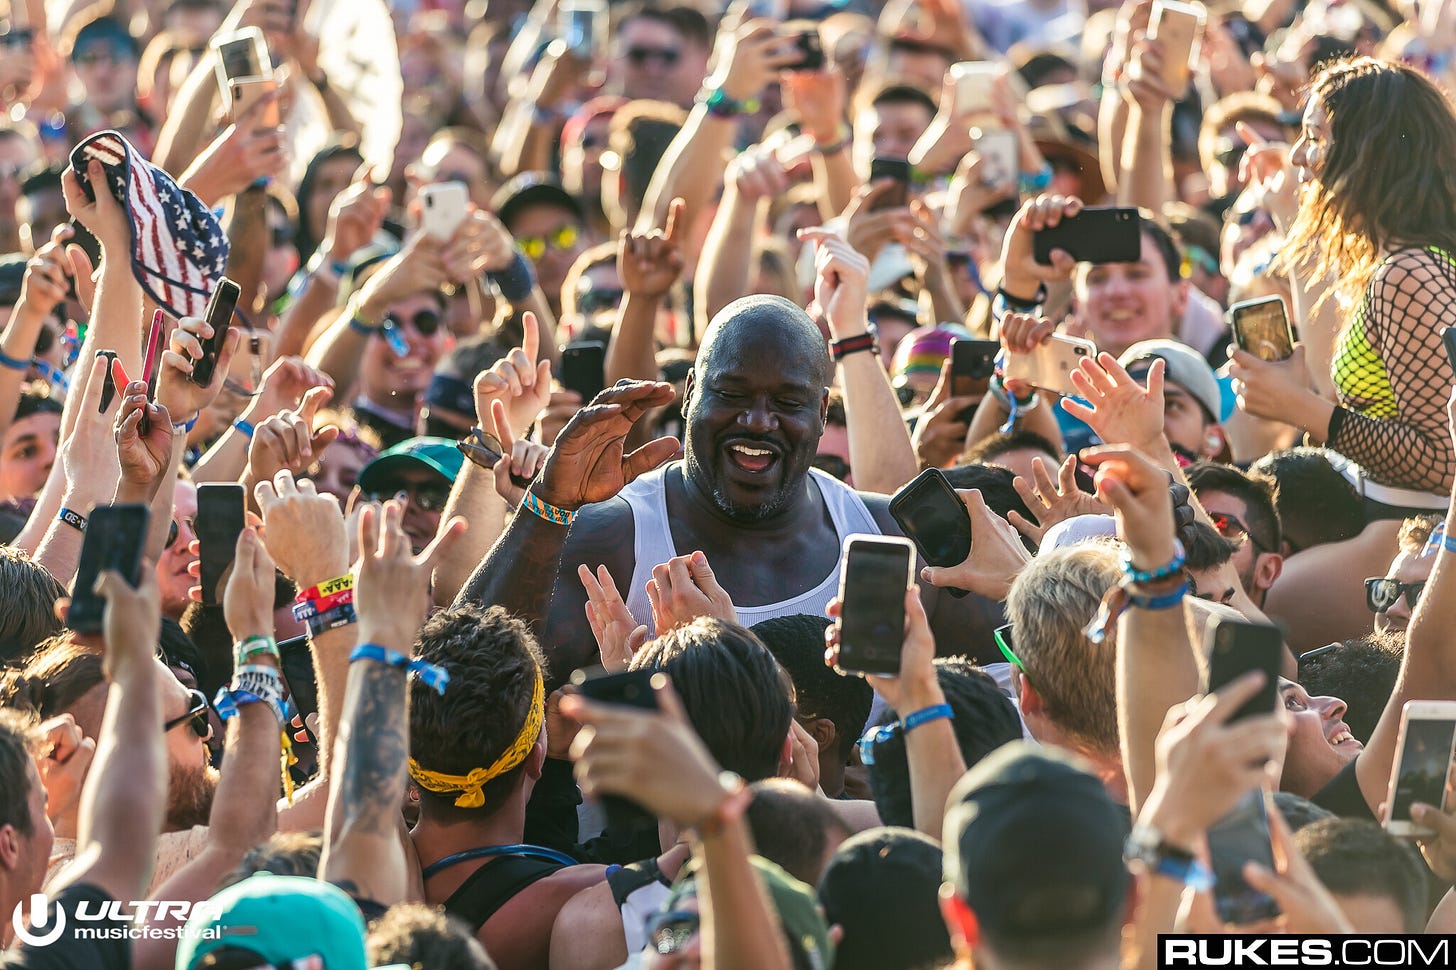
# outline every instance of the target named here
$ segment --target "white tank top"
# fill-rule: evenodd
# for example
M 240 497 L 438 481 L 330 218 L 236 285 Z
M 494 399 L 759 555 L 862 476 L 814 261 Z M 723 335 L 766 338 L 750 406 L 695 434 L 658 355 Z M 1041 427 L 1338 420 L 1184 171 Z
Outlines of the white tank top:
M 668 469 L 682 466 L 678 461 L 642 476 L 618 493 L 628 502 L 634 517 L 634 570 L 625 602 L 636 622 L 646 625 L 655 636 L 650 603 L 645 588 L 654 567 L 678 555 L 672 538 L 666 501 L 665 478 Z M 811 468 L 810 472 L 827 507 L 840 541 L 847 535 L 857 533 L 881 534 L 881 530 L 862 500 L 854 490 L 827 473 Z M 735 604 L 742 626 L 751 626 L 767 619 L 798 614 L 823 615 L 828 603 L 839 592 L 839 560 L 837 556 L 834 567 L 824 579 L 811 589 L 788 600 L 752 607 Z M 712 551 L 704 549 L 712 566 Z

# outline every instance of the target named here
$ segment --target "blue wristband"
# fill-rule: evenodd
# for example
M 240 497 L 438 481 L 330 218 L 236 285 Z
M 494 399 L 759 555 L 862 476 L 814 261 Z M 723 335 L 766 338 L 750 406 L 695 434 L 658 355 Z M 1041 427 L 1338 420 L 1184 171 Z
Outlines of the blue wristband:
M 28 358 L 24 359 L 10 357 L 2 352 L 0 352 L 0 365 L 8 369 L 24 372 L 30 369 L 32 361 Z
M 390 667 L 418 674 L 421 681 L 441 695 L 444 694 L 450 679 L 449 673 L 442 667 L 431 663 L 421 658 L 412 658 L 377 644 L 365 643 L 357 646 L 351 653 L 349 659 L 351 663 L 361 660 L 368 660 L 380 663 Z
M 487 272 L 487 278 L 493 283 L 504 299 L 510 302 L 517 302 L 529 296 L 536 286 L 536 280 L 532 266 L 524 255 L 518 251 L 513 254 L 512 263 L 500 271 Z
M 233 423 L 233 427 L 250 440 L 254 437 L 255 431 L 255 426 L 242 418 L 238 418 Z
M 200 413 L 188 421 L 180 424 L 174 423 L 172 426 L 174 431 L 184 434 L 190 434 L 200 419 Z
M 1033 173 L 1019 172 L 1019 188 L 1022 194 L 1032 194 L 1044 191 L 1050 186 L 1054 173 L 1050 163 L 1045 162 L 1038 172 Z
M 1156 596 L 1145 596 L 1129 592 L 1128 597 L 1129 605 L 1145 610 L 1153 611 L 1169 609 L 1179 605 L 1186 596 L 1190 589 L 1190 584 L 1186 581 L 1172 592 Z
M 953 710 L 947 702 L 916 711 L 902 718 L 902 731 L 907 734 L 912 730 L 927 723 L 943 718 L 948 719 L 954 719 Z
M 1122 565 L 1125 576 L 1130 582 L 1139 585 L 1152 584 L 1170 578 L 1182 570 L 1186 561 L 1186 554 L 1181 542 L 1175 539 L 1174 557 L 1169 563 L 1152 570 L 1138 570 L 1132 563 L 1130 550 L 1124 548 L 1121 558 Z
M 1178 859 L 1168 855 L 1162 855 L 1151 869 L 1153 873 L 1183 884 L 1199 892 L 1207 892 L 1214 887 L 1215 877 L 1209 868 L 1200 860 L 1195 857 L 1187 860 Z

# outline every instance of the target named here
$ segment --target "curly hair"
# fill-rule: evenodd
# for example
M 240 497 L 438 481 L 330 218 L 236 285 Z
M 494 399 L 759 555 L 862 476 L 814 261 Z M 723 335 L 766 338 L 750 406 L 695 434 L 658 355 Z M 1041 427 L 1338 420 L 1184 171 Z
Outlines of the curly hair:
M 1364 56 L 1328 63 L 1311 82 L 1308 93 L 1326 110 L 1331 132 L 1318 178 L 1303 188 L 1299 212 L 1282 250 L 1281 263 L 1287 271 L 1311 262 L 1314 274 L 1341 279 L 1340 290 L 1354 304 L 1370 281 L 1389 247 L 1436 247 L 1456 251 L 1456 172 L 1446 161 L 1456 156 L 1456 113 L 1439 87 L 1419 71 L 1403 64 Z
M 539 648 L 527 625 L 501 608 L 462 604 L 438 612 L 423 625 L 416 646 L 416 655 L 447 670 L 450 688 L 441 696 L 417 679 L 411 679 L 409 703 L 411 757 L 427 770 L 459 775 L 490 765 L 512 744 L 527 719 L 537 676 L 550 680 Z M 494 812 L 515 787 L 525 762 L 483 786 L 484 804 L 478 809 L 456 808 L 453 795 L 436 793 L 420 787 L 421 809 L 439 814 L 465 813 L 474 818 Z

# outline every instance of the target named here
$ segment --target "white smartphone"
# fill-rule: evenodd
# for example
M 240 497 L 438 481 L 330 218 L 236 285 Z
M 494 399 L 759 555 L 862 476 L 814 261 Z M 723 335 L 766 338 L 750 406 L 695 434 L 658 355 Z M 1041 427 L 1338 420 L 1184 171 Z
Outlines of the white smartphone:
M 1007 129 L 981 129 L 973 135 L 973 147 L 981 158 L 981 176 L 983 184 L 991 188 L 1002 189 L 1016 186 L 1019 176 L 1019 158 L 1020 146 L 1016 133 Z
M 994 109 L 993 94 L 994 84 L 999 72 L 999 66 L 991 61 L 965 61 L 952 64 L 949 73 L 955 84 L 956 113 L 961 116 L 992 113 Z
M 467 186 L 457 181 L 430 184 L 420 188 L 419 195 L 421 206 L 421 229 L 427 234 L 441 241 L 449 240 L 466 217 L 469 198 Z
M 1163 47 L 1163 77 L 1175 95 L 1181 96 L 1188 85 L 1197 45 L 1206 21 L 1206 11 L 1201 3 L 1187 3 L 1176 0 L 1154 0 L 1148 31 L 1148 39 L 1160 41 Z
M 235 123 L 261 99 L 277 89 L 278 83 L 274 77 L 243 77 L 234 79 L 229 82 L 232 101 L 232 106 L 229 114 L 231 121 Z M 272 106 L 262 111 L 254 122 L 257 129 L 271 129 L 279 127 L 282 123 L 281 108 L 276 100 Z
M 1005 377 L 1025 382 L 1037 388 L 1056 392 L 1065 396 L 1075 396 L 1080 393 L 1071 382 L 1070 375 L 1084 359 L 1096 359 L 1096 347 L 1093 341 L 1059 334 L 1054 334 L 1029 353 L 1008 352 L 1006 358 Z
M 249 27 L 238 31 L 217 36 L 210 45 L 216 57 L 215 69 L 220 89 L 226 97 L 231 98 L 231 81 L 243 78 L 267 78 L 272 76 L 272 65 L 263 31 L 257 27 Z
M 1403 708 L 1397 748 L 1398 755 L 1386 799 L 1387 812 L 1383 827 L 1392 835 L 1404 837 L 1426 836 L 1434 833 L 1411 820 L 1411 806 L 1418 801 L 1444 810 L 1452 764 L 1453 746 L 1456 742 L 1456 701 L 1408 701 Z
M 898 677 L 904 640 L 905 594 L 915 583 L 916 550 L 912 541 L 900 536 L 850 534 L 844 539 L 839 581 L 841 612 L 839 618 L 839 654 L 836 669 L 843 673 Z
M 558 10 L 558 28 L 560 36 L 570 50 L 580 59 L 594 62 L 604 60 L 609 36 L 609 12 L 605 0 L 561 0 Z

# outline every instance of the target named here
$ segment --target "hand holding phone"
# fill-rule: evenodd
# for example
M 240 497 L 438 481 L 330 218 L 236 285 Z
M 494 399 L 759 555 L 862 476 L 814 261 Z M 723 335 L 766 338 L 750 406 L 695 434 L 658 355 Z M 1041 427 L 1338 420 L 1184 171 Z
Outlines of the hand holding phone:
M 154 312 L 147 339 L 145 360 L 143 374 L 141 378 L 147 385 L 147 400 L 149 404 L 155 402 L 159 378 L 165 331 L 165 323 L 163 311 L 159 309 Z M 139 433 L 144 437 L 150 432 L 148 412 L 144 410 L 138 426 Z
M 1034 260 L 1042 265 L 1052 265 L 1051 254 L 1056 248 L 1065 251 L 1076 261 L 1097 264 L 1120 263 L 1135 263 L 1140 260 L 1142 247 L 1140 219 L 1138 209 L 1125 207 L 1088 207 L 1073 215 L 1063 215 L 1056 225 L 1035 231 L 1033 239 Z
M 838 620 L 839 651 L 836 669 L 843 673 L 898 677 L 904 640 L 905 612 L 905 594 L 915 583 L 915 558 L 913 542 L 902 537 L 853 534 L 845 538 L 840 570 L 840 614 Z
M 1247 718 L 1276 713 L 1279 696 L 1279 674 L 1283 653 L 1283 637 L 1279 628 L 1271 624 L 1241 621 L 1220 617 L 1213 617 L 1206 628 L 1206 655 L 1210 658 L 1205 693 L 1211 693 L 1232 682 L 1252 670 L 1260 670 L 1264 675 L 1264 682 L 1258 694 L 1243 704 L 1227 720 L 1231 724 Z
M 1384 827 L 1390 834 L 1401 837 L 1424 837 L 1434 834 L 1431 830 L 1419 825 L 1412 819 L 1411 808 L 1419 802 L 1444 811 L 1447 791 L 1451 778 L 1453 752 L 1456 747 L 1456 701 L 1410 701 L 1404 704 L 1397 747 L 1398 756 L 1390 779 Z
M 1008 350 L 1005 360 L 1005 379 L 1019 381 L 1039 389 L 1052 391 L 1065 396 L 1076 396 L 1080 393 L 1072 382 L 1070 376 L 1083 359 L 1096 359 L 1096 346 L 1089 340 L 1053 333 L 1028 352 Z
M 145 505 L 102 505 L 93 509 L 88 519 L 82 544 L 66 625 L 78 633 L 98 633 L 102 631 L 105 600 L 93 591 L 99 576 L 105 571 L 116 571 L 133 587 L 139 586 L 142 556 L 151 512 Z
M 577 693 L 586 698 L 600 703 L 631 707 L 647 711 L 655 711 L 659 709 L 652 679 L 657 670 L 640 670 L 611 674 L 601 667 L 574 670 L 570 679 Z M 653 818 L 651 814 L 631 800 L 620 796 L 604 796 L 598 799 L 608 819 L 608 829 L 619 832 L 626 831 L 643 820 Z
M 197 486 L 197 511 L 195 526 L 199 544 L 201 568 L 200 577 L 202 604 L 209 606 L 220 605 L 222 601 L 222 586 L 226 572 L 234 560 L 238 538 L 245 526 L 245 499 L 243 485 L 234 483 L 205 483 Z
M 892 183 L 879 196 L 874 206 L 875 211 L 896 208 L 903 208 L 909 205 L 909 187 L 911 175 L 911 168 L 908 160 L 876 156 L 871 162 L 870 181 L 872 185 L 886 181 Z
M 227 277 L 223 277 L 214 291 L 204 315 L 205 322 L 212 328 L 213 336 L 204 344 L 202 357 L 195 361 L 189 380 L 197 386 L 206 387 L 211 383 L 219 357 L 226 341 L 235 307 L 240 296 L 240 287 Z
M 1262 360 L 1273 362 L 1288 359 L 1294 352 L 1295 335 L 1282 298 L 1278 295 L 1235 303 L 1227 312 L 1236 346 Z

